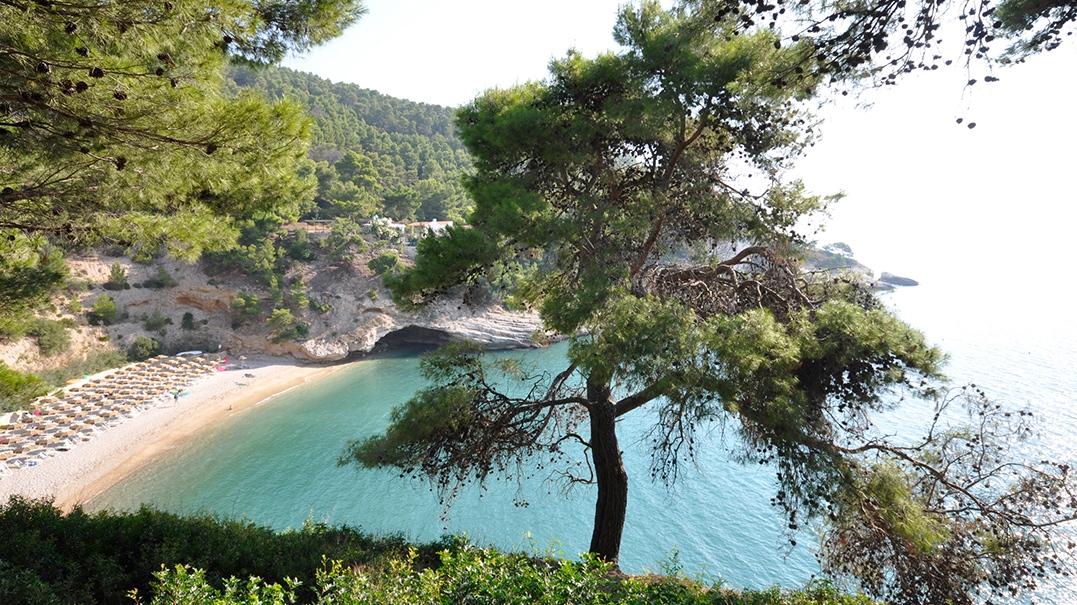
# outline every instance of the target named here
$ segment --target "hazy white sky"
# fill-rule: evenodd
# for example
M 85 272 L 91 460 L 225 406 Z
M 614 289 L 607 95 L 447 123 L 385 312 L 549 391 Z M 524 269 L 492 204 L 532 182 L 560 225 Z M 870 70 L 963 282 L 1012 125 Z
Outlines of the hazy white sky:
M 848 196 L 835 208 L 820 241 L 847 241 L 860 259 L 876 270 L 908 275 L 920 279 L 975 280 L 1032 269 L 1033 274 L 1070 273 L 1077 222 L 1077 193 L 1073 183 L 1077 170 L 1077 88 L 1073 76 L 1077 62 L 1077 42 L 1031 60 L 1026 64 L 997 71 L 1001 82 L 965 89 L 965 74 L 956 68 L 910 77 L 897 86 L 865 95 L 874 105 L 865 111 L 851 102 L 824 107 L 823 141 L 798 164 L 796 173 L 817 193 L 845 192 Z M 340 39 L 284 65 L 410 100 L 452 106 L 461 105 L 488 88 L 544 78 L 548 62 L 573 46 L 589 57 L 614 47 L 611 33 L 620 0 L 549 0 L 541 3 L 500 0 L 367 0 L 368 14 Z M 972 131 L 955 123 L 958 116 L 978 124 Z

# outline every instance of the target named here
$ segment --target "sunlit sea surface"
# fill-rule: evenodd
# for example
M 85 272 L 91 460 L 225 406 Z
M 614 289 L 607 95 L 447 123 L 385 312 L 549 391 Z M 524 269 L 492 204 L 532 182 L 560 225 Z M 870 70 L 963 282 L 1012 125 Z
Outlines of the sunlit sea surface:
M 391 407 L 406 400 L 421 383 L 416 356 L 404 353 L 355 363 L 329 377 L 272 398 L 201 435 L 133 475 L 88 504 L 89 509 L 135 509 L 142 503 L 177 512 L 209 511 L 282 529 L 299 527 L 307 520 L 357 527 L 377 534 L 401 534 L 413 540 L 434 540 L 446 534 L 464 534 L 477 543 L 574 556 L 588 548 L 595 500 L 590 487 L 564 493 L 560 484 L 536 480 L 491 482 L 487 491 L 472 489 L 459 496 L 447 513 L 426 482 L 399 478 L 395 473 L 336 466 L 336 460 L 348 440 L 374 434 L 386 426 Z M 646 426 L 646 413 L 627 416 L 620 431 L 631 482 L 621 564 L 625 572 L 661 571 L 676 559 L 687 573 L 721 579 L 736 587 L 800 586 L 819 571 L 812 552 L 817 538 L 810 532 L 798 533 L 793 547 L 779 512 L 769 504 L 774 491 L 772 469 L 742 466 L 728 459 L 736 438 L 714 429 L 697 461 L 672 491 L 649 481 L 649 452 L 638 440 Z M 947 373 L 955 384 L 976 383 L 997 401 L 1016 407 L 1029 406 L 1043 421 L 1044 439 L 1037 444 L 1055 458 L 1072 463 L 1077 459 L 1077 327 L 1062 302 L 1031 305 L 984 285 L 973 288 L 928 283 L 884 295 L 889 304 L 951 356 Z M 538 366 L 554 369 L 564 360 L 564 346 L 523 353 Z M 924 406 L 907 411 L 910 418 L 923 417 Z

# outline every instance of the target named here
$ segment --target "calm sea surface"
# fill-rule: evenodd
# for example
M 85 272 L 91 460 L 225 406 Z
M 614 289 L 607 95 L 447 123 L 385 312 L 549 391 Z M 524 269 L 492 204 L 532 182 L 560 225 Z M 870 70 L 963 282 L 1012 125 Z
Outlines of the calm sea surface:
M 593 511 L 593 491 L 581 488 L 566 494 L 559 485 L 538 480 L 493 482 L 487 491 L 471 490 L 459 497 L 447 514 L 426 483 L 401 479 L 394 473 L 336 466 L 335 460 L 348 440 L 374 434 L 386 426 L 391 407 L 406 400 L 421 383 L 416 357 L 403 354 L 358 362 L 325 379 L 278 396 L 205 433 L 114 487 L 89 504 L 88 509 L 136 509 L 142 503 L 177 512 L 206 510 L 284 529 L 299 527 L 307 519 L 431 541 L 445 534 L 465 534 L 478 543 L 575 555 L 588 547 Z M 715 431 L 693 468 L 672 491 L 648 481 L 649 454 L 637 441 L 646 426 L 647 416 L 635 413 L 626 418 L 621 433 L 630 475 L 630 501 L 621 561 L 625 571 L 661 570 L 675 553 L 687 573 L 703 573 L 739 587 L 799 586 L 819 570 L 811 552 L 816 539 L 808 533 L 795 536 L 799 545 L 793 548 L 782 531 L 782 517 L 768 504 L 773 492 L 772 470 L 729 462 L 730 439 Z M 927 284 L 885 295 L 901 316 L 951 355 L 948 374 L 957 385 L 973 381 L 1001 403 L 1033 409 L 1044 421 L 1044 439 L 1035 445 L 1058 459 L 1077 462 L 1077 328 L 1062 303 L 1030 305 L 984 288 L 971 289 Z M 555 369 L 563 359 L 564 345 L 523 354 L 537 365 Z

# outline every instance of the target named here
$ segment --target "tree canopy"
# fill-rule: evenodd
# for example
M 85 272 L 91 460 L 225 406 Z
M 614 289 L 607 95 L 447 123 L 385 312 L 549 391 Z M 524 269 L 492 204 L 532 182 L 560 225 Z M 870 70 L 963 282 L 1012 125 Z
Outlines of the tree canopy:
M 228 219 L 311 198 L 313 181 L 296 176 L 295 162 L 303 156 L 310 126 L 294 103 L 269 104 L 256 94 L 242 94 L 229 99 L 221 95 L 221 70 L 228 61 L 273 62 L 290 49 L 303 49 L 327 39 L 355 20 L 363 10 L 357 0 L 332 0 L 324 2 L 236 2 L 151 3 L 142 1 L 83 5 L 10 1 L 0 2 L 0 16 L 6 24 L 0 38 L 0 228 L 5 231 L 4 245 L 32 246 L 34 237 L 45 236 L 68 242 L 93 242 L 103 237 L 136 247 L 165 248 L 176 257 L 194 258 L 204 249 L 226 247 L 235 239 Z
M 496 475 L 528 473 L 528 463 L 562 464 L 568 481 L 595 484 L 597 496 L 591 551 L 611 563 L 618 561 L 629 479 L 622 463 L 617 419 L 645 407 L 652 409 L 653 478 L 672 483 L 701 444 L 696 435 L 712 422 L 723 423 L 741 436 L 740 460 L 774 467 L 777 505 L 786 513 L 791 533 L 808 523 L 828 536 L 821 554 L 826 570 L 854 577 L 872 593 L 905 603 L 970 602 L 982 590 L 1028 588 L 1052 566 L 1049 526 L 1073 515 L 1076 502 L 1064 465 L 1031 466 L 1006 458 L 1007 439 L 1021 433 L 979 397 L 942 397 L 942 354 L 885 308 L 864 285 L 850 278 L 799 270 L 797 221 L 825 207 L 827 199 L 808 195 L 800 183 L 783 181 L 783 171 L 811 137 L 814 121 L 797 107 L 816 85 L 809 72 L 794 71 L 814 60 L 810 42 L 783 45 L 774 31 L 715 28 L 712 12 L 684 7 L 664 12 L 655 1 L 624 8 L 614 33 L 624 50 L 587 59 L 574 52 L 551 63 L 549 80 L 486 93 L 459 110 L 457 124 L 476 166 L 464 182 L 476 205 L 468 229 L 421 241 L 416 266 L 386 280 L 401 304 L 420 305 L 512 263 L 527 267 L 512 290 L 513 300 L 539 310 L 548 329 L 570 336 L 568 359 L 556 376 L 533 372 L 510 361 L 491 361 L 467 346 L 449 346 L 422 361 L 431 385 L 395 411 L 385 434 L 352 443 L 340 460 L 368 466 L 392 465 L 433 480 L 448 501 L 463 484 Z M 873 423 L 874 415 L 896 408 L 903 397 L 936 403 L 936 422 L 925 439 L 895 442 Z M 962 403 L 976 420 L 972 427 L 945 429 L 951 409 Z M 739 249 L 725 258 L 717 254 L 723 241 Z M 699 257 L 685 253 L 703 247 L 716 251 Z M 581 448 L 587 465 L 570 464 Z
M 400 220 L 463 220 L 470 203 L 460 184 L 461 172 L 470 166 L 470 158 L 453 129 L 453 109 L 398 99 L 347 83 L 334 83 L 313 75 L 288 69 L 272 67 L 254 70 L 238 66 L 229 72 L 239 90 L 256 91 L 276 100 L 289 99 L 302 104 L 314 123 L 309 157 L 317 163 L 313 171 L 319 183 L 314 206 L 304 216 L 323 219 L 335 217 L 364 218 L 377 214 Z

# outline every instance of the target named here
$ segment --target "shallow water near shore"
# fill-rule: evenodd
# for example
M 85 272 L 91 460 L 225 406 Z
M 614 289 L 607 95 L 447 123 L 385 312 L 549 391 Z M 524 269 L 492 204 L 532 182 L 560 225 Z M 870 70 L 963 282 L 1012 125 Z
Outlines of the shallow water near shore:
M 400 478 L 394 473 L 336 466 L 336 459 L 348 440 L 374 434 L 386 426 L 391 407 L 406 400 L 421 382 L 416 355 L 403 352 L 356 363 L 321 380 L 278 395 L 200 435 L 132 475 L 88 504 L 87 509 L 133 509 L 144 503 L 175 512 L 210 511 L 280 528 L 298 528 L 307 519 L 422 540 L 465 533 L 477 543 L 574 556 L 588 547 L 594 503 L 589 487 L 564 495 L 560 485 L 536 480 L 491 482 L 488 490 L 470 489 L 458 498 L 447 514 L 426 483 Z M 629 508 L 622 551 L 622 568 L 627 572 L 661 571 L 674 557 L 688 574 L 704 573 L 737 587 L 800 586 L 819 570 L 811 552 L 815 536 L 803 532 L 795 536 L 800 545 L 791 547 L 780 513 L 768 504 L 774 492 L 772 469 L 740 466 L 727 457 L 735 438 L 715 430 L 701 450 L 697 468 L 690 468 L 672 491 L 649 481 L 649 454 L 638 442 L 648 422 L 645 413 L 627 416 L 620 431 L 630 478 Z M 951 355 L 948 373 L 955 383 L 976 382 L 998 400 L 1017 407 L 1028 405 L 1044 418 L 1045 439 L 1035 444 L 1057 459 L 1072 462 L 1077 456 L 1071 437 L 1077 432 L 1077 327 L 1053 324 L 1051 313 L 1034 314 L 1008 323 L 997 323 L 998 308 L 950 304 L 961 293 L 923 285 L 885 295 L 903 317 Z M 540 367 L 555 369 L 563 359 L 564 344 L 519 354 Z M 922 413 L 912 407 L 894 422 L 900 427 L 915 423 Z

